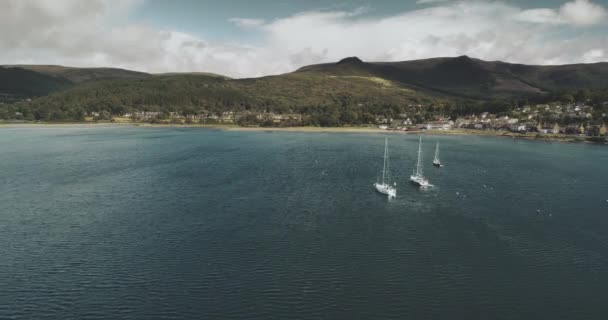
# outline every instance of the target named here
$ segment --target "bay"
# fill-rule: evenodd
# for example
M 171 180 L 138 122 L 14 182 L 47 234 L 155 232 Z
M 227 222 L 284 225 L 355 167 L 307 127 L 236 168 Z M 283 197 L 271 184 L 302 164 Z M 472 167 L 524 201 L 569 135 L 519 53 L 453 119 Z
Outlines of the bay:
M 244 132 L 188 128 L 0 128 L 0 319 L 369 319 L 487 318 L 498 319 L 603 319 L 608 312 L 604 297 L 608 284 L 608 148 L 596 145 L 555 143 L 472 136 L 423 136 L 425 172 L 436 187 L 421 191 L 406 181 L 416 161 L 417 135 L 389 135 L 392 175 L 397 183 L 397 198 L 390 202 L 371 188 L 382 168 L 384 134 Z M 433 168 L 431 162 L 436 140 L 440 142 L 443 168 Z

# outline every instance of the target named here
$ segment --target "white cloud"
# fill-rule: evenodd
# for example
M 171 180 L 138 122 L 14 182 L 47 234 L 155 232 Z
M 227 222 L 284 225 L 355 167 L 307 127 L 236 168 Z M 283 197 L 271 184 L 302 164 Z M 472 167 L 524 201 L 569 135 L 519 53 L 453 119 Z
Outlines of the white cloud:
M 592 3 L 587 0 L 575 0 L 564 4 L 558 9 L 543 8 L 526 10 L 522 11 L 515 16 L 517 20 L 536 23 L 553 24 L 568 24 L 576 26 L 584 26 L 605 23 L 606 13 L 606 9 L 599 5 Z
M 586 52 L 585 52 L 582 58 L 582 62 L 589 63 L 591 63 L 601 61 L 607 58 L 603 49 L 592 49 Z
M 559 10 L 559 14 L 562 19 L 570 23 L 578 25 L 587 25 L 596 24 L 601 22 L 605 22 L 606 14 L 606 10 L 602 6 L 592 3 L 587 0 L 577 0 L 563 4 Z
M 265 24 L 265 20 L 263 19 L 242 18 L 231 18 L 227 20 L 229 21 L 240 27 L 248 28 L 261 26 Z
M 580 62 L 596 62 L 608 58 L 608 33 L 586 32 L 585 25 L 602 23 L 606 14 L 603 7 L 585 0 L 575 0 L 556 8 L 542 8 L 526 10 L 501 1 L 464 1 L 440 3 L 432 6 L 382 17 L 366 16 L 364 8 L 349 12 L 343 11 L 305 12 L 269 21 L 259 19 L 233 18 L 230 22 L 259 32 L 263 41 L 259 44 L 212 42 L 191 34 L 158 28 L 154 26 L 127 22 L 125 18 L 131 10 L 141 4 L 141 0 L 131 0 L 118 5 L 112 0 L 62 0 L 58 1 L 28 0 L 3 0 L 0 12 L 0 62 L 7 63 L 61 64 L 75 66 L 107 66 L 154 72 L 185 71 L 208 71 L 238 77 L 257 76 L 287 72 L 308 64 L 336 61 L 344 57 L 356 55 L 366 61 L 394 61 L 444 56 L 467 55 L 484 59 L 534 64 L 556 64 Z

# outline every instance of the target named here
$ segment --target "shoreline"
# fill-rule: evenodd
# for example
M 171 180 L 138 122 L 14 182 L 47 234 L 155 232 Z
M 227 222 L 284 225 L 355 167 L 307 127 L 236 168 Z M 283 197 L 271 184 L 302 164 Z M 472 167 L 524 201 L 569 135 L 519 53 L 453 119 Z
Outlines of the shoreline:
M 531 140 L 536 141 L 576 143 L 591 143 L 601 145 L 608 143 L 596 142 L 587 140 L 588 136 L 545 134 L 529 133 L 523 134 L 504 131 L 483 130 L 463 129 L 441 130 L 408 131 L 390 130 L 386 130 L 377 128 L 365 127 L 293 127 L 277 128 L 271 127 L 267 128 L 259 127 L 238 127 L 226 129 L 230 131 L 251 131 L 282 132 L 313 132 L 336 133 L 369 133 L 418 135 L 422 134 L 427 135 L 443 135 L 496 137 Z
M 229 131 L 254 132 L 301 132 L 334 133 L 362 133 L 385 134 L 415 134 L 438 135 L 479 136 L 513 138 L 538 141 L 550 141 L 574 143 L 590 143 L 604 145 L 608 143 L 589 141 L 587 136 L 545 134 L 529 133 L 523 134 L 503 131 L 463 129 L 441 130 L 407 131 L 389 130 L 380 129 L 376 127 L 314 127 L 310 126 L 298 127 L 243 127 L 232 124 L 159 124 L 128 122 L 39 122 L 31 123 L 0 122 L 0 129 L 5 128 L 40 128 L 99 127 L 124 127 L 147 128 L 198 128 L 215 129 Z

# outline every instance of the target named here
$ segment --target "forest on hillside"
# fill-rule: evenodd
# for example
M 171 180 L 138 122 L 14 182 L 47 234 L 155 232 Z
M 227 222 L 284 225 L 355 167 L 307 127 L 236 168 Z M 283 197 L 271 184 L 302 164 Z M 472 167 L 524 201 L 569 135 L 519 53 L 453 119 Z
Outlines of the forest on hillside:
M 308 71 L 250 79 L 236 79 L 200 74 L 183 74 L 149 75 L 125 78 L 123 73 L 120 78 L 71 84 L 59 78 L 24 70 L 16 74 L 16 69 L 5 71 L 2 84 L 7 88 L 17 90 L 33 98 L 16 101 L 0 101 L 0 119 L 36 121 L 83 121 L 87 114 L 100 114 L 99 120 L 105 120 L 135 112 L 158 112 L 158 120 L 167 119 L 170 114 L 178 114 L 184 117 L 203 114 L 220 116 L 226 112 L 234 112 L 243 117 L 238 122 L 244 125 L 261 123 L 253 115 L 261 113 L 272 114 L 297 114 L 303 117 L 297 123 L 287 122 L 294 125 L 334 126 L 372 124 L 381 118 L 399 118 L 405 114 L 417 123 L 441 117 L 455 117 L 486 112 L 501 115 L 509 115 L 517 108 L 530 104 L 557 103 L 583 103 L 593 106 L 594 113 L 591 121 L 597 122 L 606 121 L 608 103 L 608 89 L 565 89 L 533 93 L 520 93 L 507 96 L 494 96 L 483 99 L 456 96 L 374 76 L 366 72 L 350 71 L 346 73 Z M 555 121 L 565 123 L 580 119 L 557 118 L 553 115 L 542 115 L 541 121 Z M 11 81 L 11 76 L 16 76 L 32 86 L 15 87 Z

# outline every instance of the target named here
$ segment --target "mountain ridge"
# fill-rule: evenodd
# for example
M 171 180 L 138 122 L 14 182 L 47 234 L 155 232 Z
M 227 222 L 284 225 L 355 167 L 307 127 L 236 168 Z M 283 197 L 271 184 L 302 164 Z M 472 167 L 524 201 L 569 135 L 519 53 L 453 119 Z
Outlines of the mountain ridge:
M 61 119 L 67 114 L 72 115 L 105 110 L 113 114 L 120 114 L 130 110 L 150 110 L 192 113 L 205 111 L 219 113 L 226 111 L 241 111 L 314 114 L 325 117 L 334 117 L 345 112 L 350 114 L 345 117 L 369 119 L 373 115 L 389 115 L 399 114 L 416 106 L 425 106 L 444 113 L 450 112 L 449 106 L 470 110 L 472 104 L 500 102 L 500 108 L 515 101 L 557 94 L 561 91 L 573 91 L 585 89 L 602 90 L 608 89 L 608 63 L 580 64 L 553 66 L 538 66 L 486 61 L 466 56 L 436 58 L 395 62 L 366 62 L 354 56 L 336 62 L 305 66 L 288 73 L 255 78 L 233 79 L 210 73 L 184 73 L 150 74 L 121 69 L 103 68 L 82 69 L 57 66 L 28 66 L 29 70 L 18 67 L 0 67 L 0 98 L 11 103 L 19 99 L 34 98 L 31 102 L 16 105 L 10 108 L 38 111 L 37 119 L 44 119 L 55 113 L 54 119 Z M 70 74 L 71 80 L 64 74 Z
M 392 62 L 364 62 L 357 58 L 361 62 L 345 64 L 341 61 L 337 63 L 328 63 L 305 66 L 294 72 L 315 72 L 320 73 L 359 74 L 364 73 L 399 82 L 405 85 L 413 85 L 435 91 L 478 99 L 491 98 L 505 98 L 516 95 L 538 94 L 552 90 L 569 89 L 595 89 L 608 87 L 608 62 L 602 62 L 589 64 L 543 65 L 530 65 L 509 63 L 500 61 L 487 61 L 465 56 L 457 57 L 443 57 L 415 60 Z

